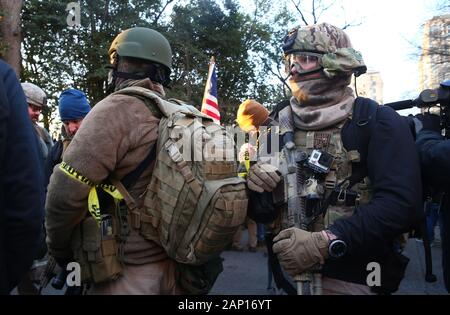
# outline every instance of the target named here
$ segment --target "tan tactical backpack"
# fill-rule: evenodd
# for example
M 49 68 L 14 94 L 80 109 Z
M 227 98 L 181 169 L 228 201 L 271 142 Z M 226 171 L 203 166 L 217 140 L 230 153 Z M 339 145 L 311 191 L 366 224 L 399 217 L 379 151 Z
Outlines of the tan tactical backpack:
M 183 264 L 201 265 L 218 256 L 232 240 L 233 235 L 246 218 L 248 198 L 246 193 L 245 180 L 237 176 L 237 164 L 234 157 L 234 140 L 224 129 L 192 106 L 172 103 L 163 99 L 148 89 L 137 87 L 129 87 L 115 93 L 135 96 L 146 100 L 146 104 L 154 112 L 156 107 L 161 114 L 155 164 L 152 177 L 146 191 L 143 214 L 151 218 L 151 225 L 157 232 L 157 239 L 170 257 Z M 154 239 L 144 224 L 141 233 L 146 238 Z

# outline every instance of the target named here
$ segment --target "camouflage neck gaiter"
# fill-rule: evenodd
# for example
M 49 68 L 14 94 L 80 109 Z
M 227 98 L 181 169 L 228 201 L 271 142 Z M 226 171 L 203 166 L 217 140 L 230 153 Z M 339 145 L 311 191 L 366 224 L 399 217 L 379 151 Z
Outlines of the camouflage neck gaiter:
M 296 82 L 290 82 L 290 86 L 292 90 L 293 96 L 290 101 L 295 127 L 304 130 L 320 130 L 331 126 L 347 118 L 351 112 L 355 98 L 352 89 L 348 86 L 350 82 L 350 76 L 347 78 L 323 78 L 306 81 Z

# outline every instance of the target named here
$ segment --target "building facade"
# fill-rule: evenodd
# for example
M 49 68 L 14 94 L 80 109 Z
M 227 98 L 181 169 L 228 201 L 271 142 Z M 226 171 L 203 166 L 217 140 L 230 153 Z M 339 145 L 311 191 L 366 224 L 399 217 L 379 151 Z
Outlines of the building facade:
M 420 83 L 419 90 L 421 91 L 425 89 L 436 89 L 442 81 L 450 80 L 450 14 L 437 16 L 429 20 L 424 25 L 424 31 L 422 43 L 422 50 L 419 62 L 419 85 Z
M 369 98 L 373 99 L 380 104 L 383 104 L 383 82 L 380 73 L 376 71 L 369 70 L 368 72 L 356 78 L 356 87 L 358 96 Z M 355 78 L 353 76 L 351 86 L 354 90 L 354 82 Z

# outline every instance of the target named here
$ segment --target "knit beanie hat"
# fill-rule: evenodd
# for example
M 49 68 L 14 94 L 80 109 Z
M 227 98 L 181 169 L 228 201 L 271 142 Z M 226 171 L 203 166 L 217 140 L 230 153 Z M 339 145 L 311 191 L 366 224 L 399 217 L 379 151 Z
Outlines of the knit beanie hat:
M 236 121 L 239 126 L 242 130 L 246 132 L 250 131 L 253 127 L 257 129 L 267 120 L 269 115 L 269 111 L 262 105 L 256 101 L 252 99 L 247 99 L 240 105 L 237 113 L 237 117 Z
M 83 118 L 88 114 L 91 108 L 89 103 L 84 93 L 78 90 L 74 89 L 69 89 L 62 92 L 59 98 L 59 109 L 60 117 L 62 121 L 75 120 Z

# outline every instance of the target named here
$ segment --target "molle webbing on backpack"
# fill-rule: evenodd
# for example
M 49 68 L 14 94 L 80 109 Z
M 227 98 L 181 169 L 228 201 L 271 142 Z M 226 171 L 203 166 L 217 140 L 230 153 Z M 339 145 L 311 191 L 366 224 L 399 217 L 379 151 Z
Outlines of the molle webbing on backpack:
M 141 221 L 140 232 L 144 237 L 158 241 L 170 257 L 182 263 L 194 265 L 200 265 L 219 255 L 231 241 L 236 230 L 245 220 L 248 202 L 244 179 L 237 177 L 237 162 L 233 160 L 208 159 L 208 151 L 212 146 L 216 157 L 234 157 L 234 146 L 223 148 L 224 144 L 234 144 L 232 137 L 226 133 L 225 129 L 197 110 L 193 106 L 176 104 L 166 101 L 150 90 L 137 87 L 130 87 L 115 93 L 144 97 L 151 101 L 144 104 L 158 107 L 163 116 L 159 124 L 155 166 L 144 200 L 144 208 L 141 213 L 152 218 L 150 223 Z

